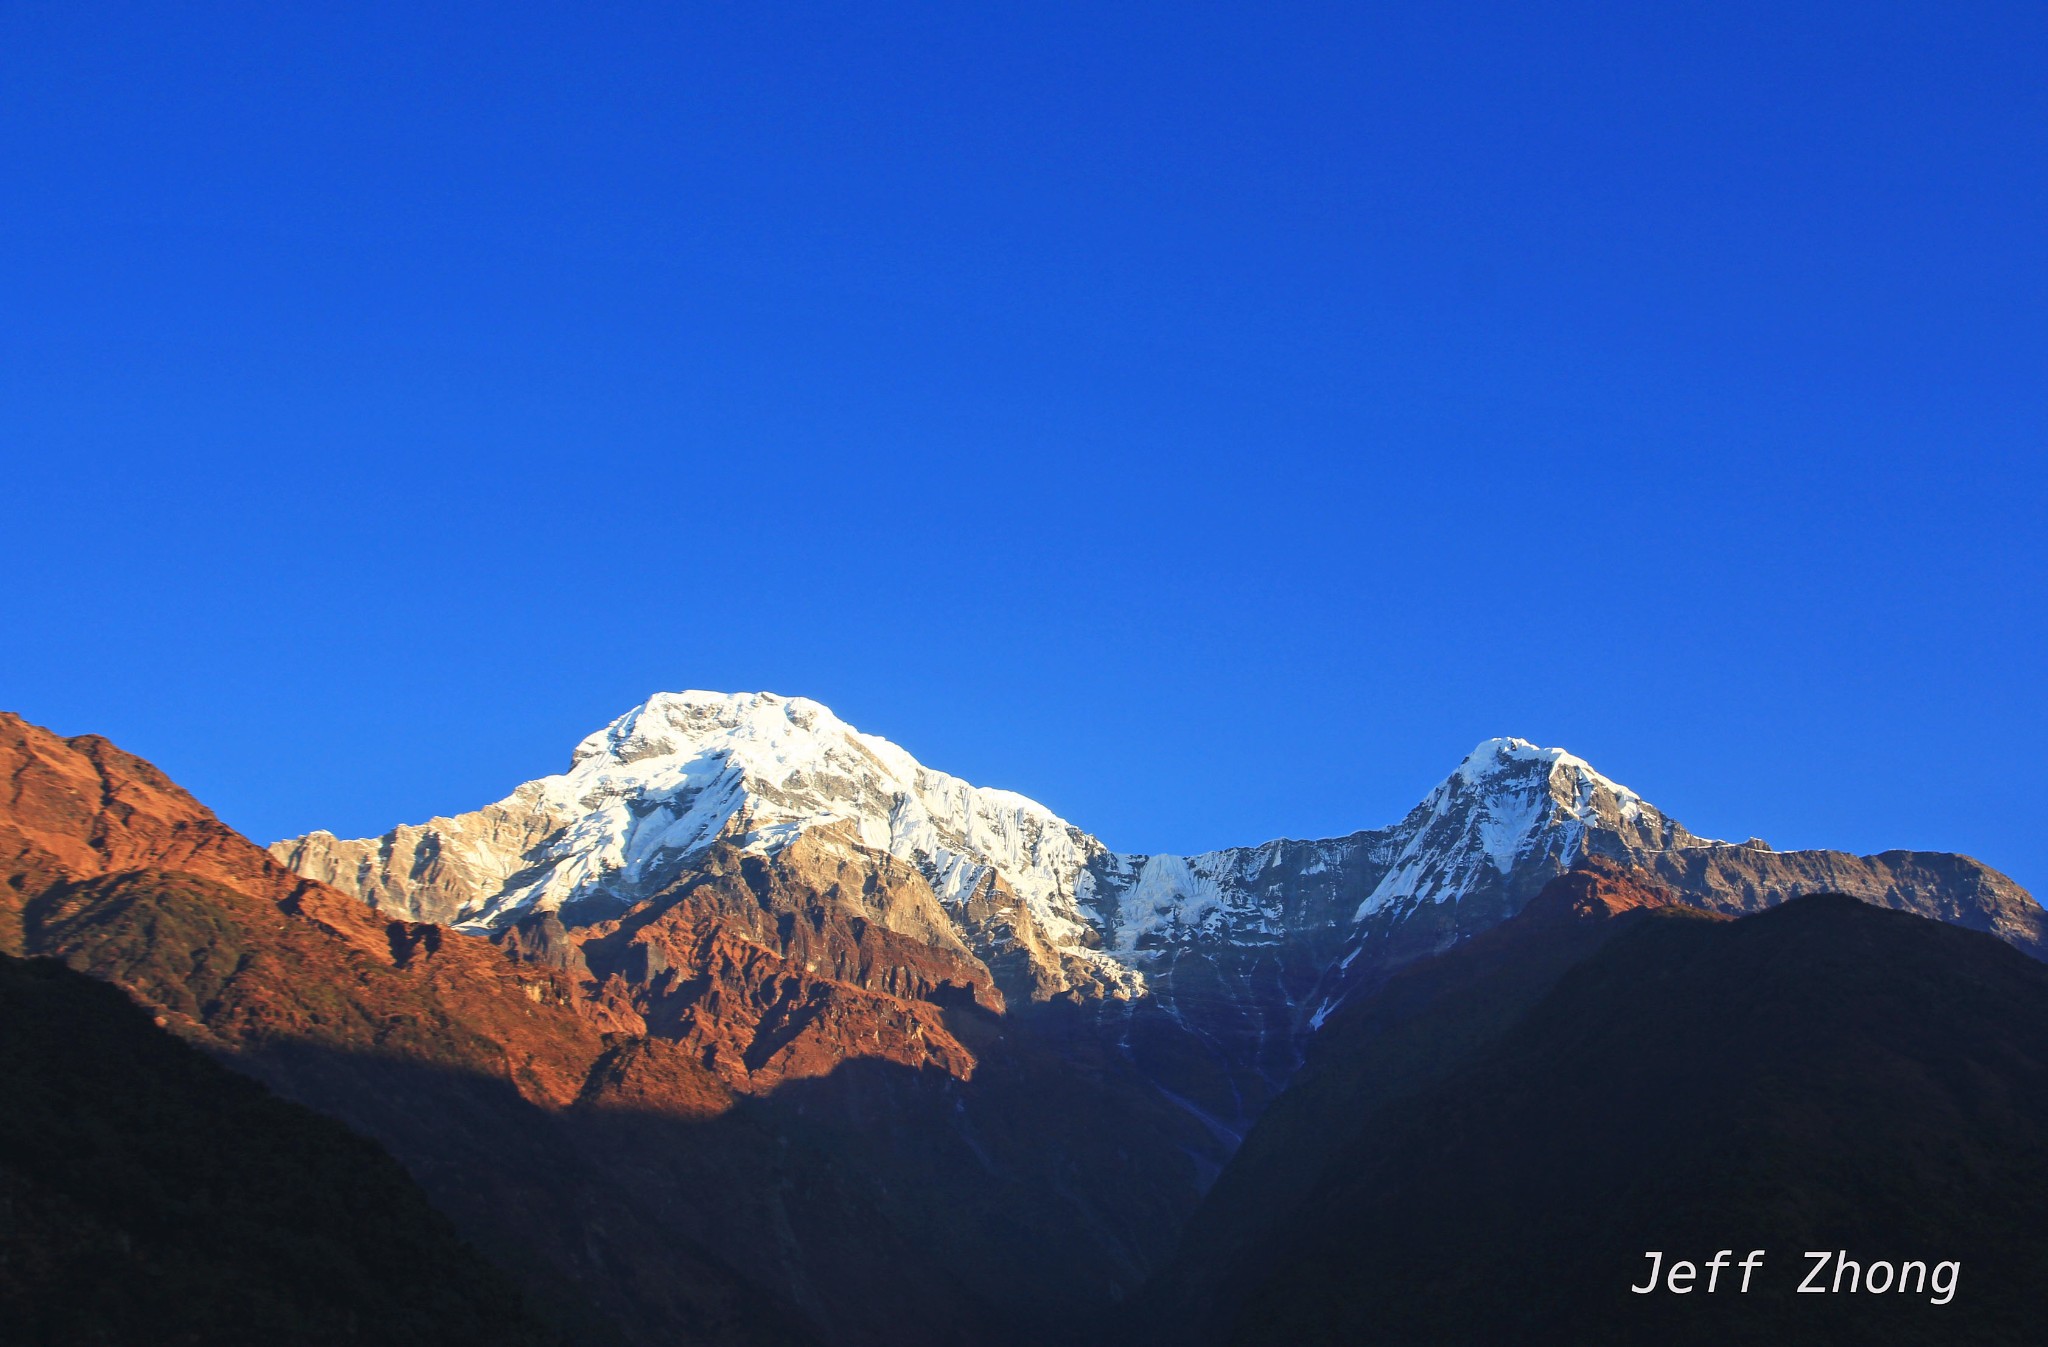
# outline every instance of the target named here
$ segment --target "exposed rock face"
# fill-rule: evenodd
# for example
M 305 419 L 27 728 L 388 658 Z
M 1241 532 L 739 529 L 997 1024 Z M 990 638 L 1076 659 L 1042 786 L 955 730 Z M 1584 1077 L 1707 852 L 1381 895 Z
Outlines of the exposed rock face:
M 1021 795 L 968 786 L 802 699 L 692 692 L 657 696 L 579 745 L 568 773 L 531 782 L 478 812 L 351 842 L 317 833 L 272 847 L 279 860 L 394 914 L 489 931 L 524 930 L 540 913 L 555 913 L 572 943 L 610 923 L 656 921 L 649 910 L 696 892 L 709 874 L 740 875 L 751 857 L 814 869 L 782 858 L 823 847 L 840 869 L 829 884 L 786 876 L 813 898 L 789 901 L 901 936 L 887 948 L 921 1002 L 941 983 L 988 988 L 1015 1012 L 1059 1000 L 1082 1006 L 1096 1036 L 1207 1123 L 1227 1148 L 1299 1062 L 1300 1044 L 1342 1002 L 1404 964 L 1500 924 L 1576 861 L 1603 856 L 1653 874 L 1685 902 L 1719 912 L 1749 911 L 1822 889 L 1988 931 L 2036 954 L 2048 949 L 2040 907 L 2010 880 L 1965 857 L 1896 851 L 1872 858 L 1705 840 L 1571 754 L 1505 738 L 1484 743 L 1399 823 L 1331 840 L 1274 842 L 1189 856 L 1121 854 Z M 804 940 L 741 918 L 742 903 L 722 907 L 718 927 L 793 959 L 799 948 L 830 948 L 835 983 L 875 990 L 873 955 L 851 956 L 845 927 L 823 916 Z M 700 900 L 680 922 L 701 931 L 709 919 Z
M 948 1009 L 1001 1013 L 1004 1003 L 987 969 L 954 938 L 921 876 L 899 863 L 810 835 L 768 858 L 721 847 L 671 893 L 660 894 L 624 915 L 577 931 L 578 951 L 598 984 L 595 996 L 623 1032 L 675 1041 L 737 1091 L 762 1090 L 792 1079 L 825 1075 L 847 1061 L 872 1057 L 916 1069 L 933 1065 L 959 1079 L 972 1078 L 976 1056 L 947 1028 Z
M 177 871 L 283 899 L 308 887 L 300 878 L 256 851 L 152 766 L 93 735 L 62 741 L 5 713 L 0 717 L 0 906 L 0 949 L 20 953 L 22 906 L 31 897 L 64 880 L 132 870 Z
M 1600 922 L 1631 912 L 1681 905 L 1676 895 L 1642 872 L 1599 857 L 1587 857 L 1546 885 L 1514 918 L 1521 925 Z

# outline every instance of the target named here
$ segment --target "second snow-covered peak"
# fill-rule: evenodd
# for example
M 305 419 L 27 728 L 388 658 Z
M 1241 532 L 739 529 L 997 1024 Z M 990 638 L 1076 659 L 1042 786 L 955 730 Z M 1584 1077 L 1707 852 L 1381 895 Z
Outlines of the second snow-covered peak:
M 1587 822 L 1596 818 L 1610 824 L 1658 812 L 1633 790 L 1599 773 L 1585 760 L 1561 748 L 1544 748 L 1522 738 L 1489 738 L 1476 747 L 1423 804 L 1440 812 L 1456 797 L 1508 795 L 1530 798 L 1548 796 L 1569 816 Z
M 1583 853 L 1589 828 L 1632 837 L 1646 830 L 1661 833 L 1671 825 L 1635 792 L 1598 773 L 1584 760 L 1560 748 L 1546 748 L 1516 737 L 1482 741 L 1396 828 L 1402 846 L 1392 866 L 1356 910 L 1360 920 L 1379 910 L 1453 900 L 1532 864 L 1541 869 L 1559 869 Z
M 1561 748 L 1541 747 L 1526 739 L 1504 737 L 1485 740 L 1466 756 L 1453 775 L 1453 780 L 1467 786 L 1474 786 L 1509 775 L 1521 777 L 1531 774 L 1531 770 L 1547 779 L 1555 779 L 1560 769 L 1570 776 L 1592 783 L 1619 798 L 1640 802 L 1640 797 L 1627 788 L 1600 774 L 1585 760 Z

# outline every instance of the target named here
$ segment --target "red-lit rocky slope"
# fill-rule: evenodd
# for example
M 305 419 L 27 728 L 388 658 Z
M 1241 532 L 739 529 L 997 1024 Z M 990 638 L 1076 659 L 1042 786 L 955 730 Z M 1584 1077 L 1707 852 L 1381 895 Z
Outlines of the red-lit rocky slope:
M 543 915 L 487 939 L 381 916 L 359 901 L 289 871 L 227 828 L 150 765 L 92 736 L 65 740 L 11 716 L 0 717 L 0 946 L 50 956 L 128 989 L 174 1031 L 270 1085 L 381 1140 L 467 1233 L 579 1337 L 647 1342 L 1029 1342 L 1134 1290 L 1198 1195 L 1198 1155 L 1214 1139 L 1115 1064 L 1009 1023 L 986 969 L 934 926 L 929 886 L 812 838 L 771 858 L 715 853 L 672 890 L 573 934 Z

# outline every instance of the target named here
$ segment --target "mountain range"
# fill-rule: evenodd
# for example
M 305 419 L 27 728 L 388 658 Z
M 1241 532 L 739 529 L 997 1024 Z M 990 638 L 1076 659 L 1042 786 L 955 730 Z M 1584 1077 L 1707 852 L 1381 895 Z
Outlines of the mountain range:
M 1301 1044 L 1338 1005 L 1400 966 L 1497 926 L 1576 860 L 1598 856 L 1644 870 L 1694 907 L 1729 914 L 1757 911 L 1800 893 L 1831 891 L 1988 932 L 2037 955 L 2048 948 L 2042 909 L 2010 879 L 1964 856 L 1898 850 L 1871 857 L 1705 840 L 1571 753 L 1510 738 L 1484 741 L 1400 821 L 1331 839 L 1273 841 L 1185 856 L 1120 853 L 1033 800 L 928 769 L 890 741 L 858 731 L 809 699 L 696 691 L 655 696 L 576 745 L 567 772 L 530 781 L 482 809 L 351 841 L 318 832 L 271 846 L 278 861 L 398 917 L 515 938 L 546 918 L 617 943 L 617 921 L 683 890 L 727 860 L 861 872 L 863 917 L 924 948 L 993 1008 L 1071 1001 L 1097 1023 L 1102 1037 L 1228 1137 L 1238 1137 L 1296 1065 Z
M 656 696 L 576 746 L 567 772 L 531 781 L 479 810 L 350 842 L 319 832 L 261 849 L 234 834 L 153 767 L 91 736 L 70 739 L 0 716 L 0 950 L 51 957 L 124 988 L 171 1033 L 382 1145 L 566 1339 L 581 1342 L 1025 1343 L 1147 1337 L 1175 1316 L 1157 1310 L 1160 1287 L 1222 1285 L 1202 1250 L 1233 1247 L 1277 1210 L 1232 1197 L 1274 1152 L 1319 1153 L 1353 1111 L 1313 1102 L 1392 1030 L 1429 1089 L 1541 1004 L 1554 975 L 1606 948 L 1542 917 L 1603 865 L 1668 909 L 1719 922 L 1823 891 L 1951 924 L 2038 956 L 2044 947 L 2041 909 L 2007 878 L 1967 857 L 1903 851 L 1868 857 L 1705 841 L 1571 754 L 1507 738 L 1483 743 L 1398 823 L 1328 840 L 1278 841 L 1191 856 L 1123 855 L 1021 795 L 967 785 L 800 698 L 696 693 Z M 1432 1019 L 1432 978 L 1482 984 L 1464 1012 Z M 1308 1205 L 1321 1168 L 1253 1186 Z

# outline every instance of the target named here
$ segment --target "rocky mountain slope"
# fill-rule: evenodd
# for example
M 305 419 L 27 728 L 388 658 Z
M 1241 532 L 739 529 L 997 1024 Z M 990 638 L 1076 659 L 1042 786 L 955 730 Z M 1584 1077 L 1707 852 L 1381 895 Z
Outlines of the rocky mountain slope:
M 0 943 L 121 985 L 178 1036 L 387 1146 L 462 1231 L 580 1343 L 1032 1343 L 1129 1295 L 1161 1257 L 1220 1156 L 1214 1136 L 1078 1034 L 1010 1023 L 987 970 L 963 951 L 925 940 L 937 901 L 920 873 L 810 835 L 769 855 L 717 847 L 659 900 L 570 932 L 549 912 L 504 929 L 496 942 L 390 916 L 285 868 L 227 828 L 149 764 L 90 736 L 68 740 L 0 715 Z
M 2041 908 L 2009 879 L 1965 857 L 1900 851 L 1869 857 L 1704 840 L 1572 754 L 1509 738 L 1484 742 L 1400 822 L 1334 839 L 1271 842 L 1190 856 L 1122 854 L 1022 795 L 977 787 L 924 766 L 890 742 L 855 730 L 816 702 L 767 694 L 659 694 L 579 744 L 565 773 L 532 781 L 484 809 L 354 841 L 319 832 L 271 847 L 280 862 L 399 917 L 500 934 L 551 913 L 569 945 L 666 895 L 693 890 L 708 869 L 828 853 L 841 871 L 831 904 L 856 891 L 917 889 L 880 916 L 855 904 L 847 910 L 901 938 L 895 956 L 944 963 L 946 979 L 998 993 L 1013 1010 L 1060 1000 L 1083 1007 L 1099 1040 L 1206 1122 L 1227 1148 L 1295 1067 L 1303 1040 L 1346 998 L 1376 985 L 1394 968 L 1498 925 L 1579 858 L 1607 857 L 1647 871 L 1692 905 L 1718 912 L 1756 911 L 1799 893 L 1826 890 L 1984 930 L 2037 954 L 2048 948 Z

